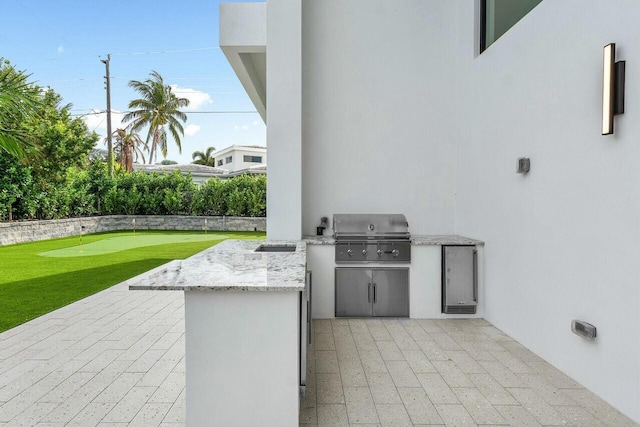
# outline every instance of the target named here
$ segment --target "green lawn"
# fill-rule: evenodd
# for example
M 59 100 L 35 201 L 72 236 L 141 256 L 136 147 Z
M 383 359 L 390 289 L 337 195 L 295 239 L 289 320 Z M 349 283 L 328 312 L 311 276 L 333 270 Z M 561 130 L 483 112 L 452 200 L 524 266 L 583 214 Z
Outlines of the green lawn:
M 80 246 L 79 236 L 0 247 L 0 332 L 11 328 L 46 313 L 100 291 L 174 259 L 184 259 L 226 239 L 262 239 L 266 234 L 257 232 L 233 232 L 215 233 L 168 231 L 137 231 L 134 236 L 131 231 L 84 235 Z

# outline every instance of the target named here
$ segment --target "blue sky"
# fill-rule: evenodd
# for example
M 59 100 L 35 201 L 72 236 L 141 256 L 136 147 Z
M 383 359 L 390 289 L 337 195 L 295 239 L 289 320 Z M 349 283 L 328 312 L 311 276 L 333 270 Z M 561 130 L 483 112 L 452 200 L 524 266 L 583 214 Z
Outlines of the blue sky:
M 0 56 L 10 60 L 18 69 L 25 70 L 37 84 L 51 87 L 63 96 L 63 102 L 73 104 L 73 114 L 81 115 L 106 109 L 106 95 L 104 87 L 105 66 L 100 60 L 111 54 L 111 102 L 113 111 L 127 111 L 129 101 L 137 96 L 127 85 L 130 80 L 145 80 L 151 70 L 159 71 L 167 84 L 176 85 L 177 94 L 191 99 L 181 155 L 171 140 L 167 158 L 182 163 L 190 162 L 192 152 L 213 146 L 219 149 L 235 144 L 265 145 L 265 126 L 218 46 L 218 20 L 219 0 L 155 0 L 112 0 L 108 2 L 69 0 L 0 0 L 2 23 L 0 27 Z M 106 114 L 91 114 L 83 117 L 91 129 L 106 137 Z M 113 114 L 113 129 L 119 125 L 119 114 Z M 224 114 L 220 111 L 248 111 L 253 113 Z

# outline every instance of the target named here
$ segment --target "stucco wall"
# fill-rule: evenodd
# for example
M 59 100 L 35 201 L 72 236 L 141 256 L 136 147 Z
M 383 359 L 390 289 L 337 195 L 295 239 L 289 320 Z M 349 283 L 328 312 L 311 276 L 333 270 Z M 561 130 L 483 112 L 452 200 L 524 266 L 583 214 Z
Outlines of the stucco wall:
M 484 240 L 485 318 L 640 423 L 640 271 L 638 241 L 640 237 L 640 174 L 636 165 L 640 155 L 639 84 L 640 4 L 637 0 L 613 0 L 605 2 L 544 1 L 478 57 L 479 0 L 405 0 L 394 2 L 379 0 L 302 0 L 302 73 L 296 69 L 298 28 L 295 22 L 298 1 L 285 12 L 282 0 L 270 0 L 268 21 L 269 65 L 269 124 L 270 167 L 277 163 L 278 179 L 270 179 L 270 229 L 285 237 L 313 233 L 321 217 L 343 212 L 405 212 L 413 234 L 460 234 Z M 609 42 L 617 42 L 618 58 L 627 60 L 626 113 L 616 118 L 616 135 L 601 137 L 602 47 Z M 598 338 L 590 343 L 569 332 L 573 317 L 598 326 Z M 299 95 L 297 78 L 302 74 L 302 189 L 299 180 Z M 525 176 L 514 173 L 517 157 L 531 157 L 532 172 Z
M 30 221 L 6 223 L 0 223 L 0 246 L 4 245 L 78 235 L 83 225 L 85 227 L 84 234 L 118 230 L 131 230 L 133 226 L 132 221 L 135 217 L 135 226 L 137 230 L 192 230 L 201 231 L 205 229 L 204 219 L 207 220 L 206 229 L 212 231 L 216 230 L 229 231 L 266 231 L 266 218 L 235 217 L 175 216 L 122 216 L 105 216 L 38 221 Z
M 302 225 L 304 234 L 314 234 L 322 216 L 332 217 L 334 213 L 405 213 L 413 234 L 446 234 L 454 232 L 455 174 L 455 143 L 452 126 L 451 109 L 454 90 L 453 70 L 454 38 L 450 2 L 444 0 L 416 1 L 322 0 L 303 0 L 303 65 Z
M 544 1 L 479 57 L 474 56 L 474 0 L 459 1 L 456 16 L 456 106 L 458 150 L 456 232 L 485 240 L 486 316 L 488 320 L 640 423 L 640 285 L 639 243 L 640 235 L 640 172 L 636 164 L 640 156 L 640 83 L 638 69 L 640 62 L 640 1 L 618 0 L 585 3 L 578 0 Z M 618 59 L 627 60 L 626 113 L 616 118 L 614 136 L 601 136 L 602 47 L 609 42 L 616 42 Z M 590 322 L 598 328 L 598 338 L 591 343 L 571 333 L 569 324 L 574 318 Z M 531 157 L 531 172 L 526 176 L 515 174 L 517 157 Z
M 269 0 L 267 7 L 267 68 L 266 72 L 267 86 L 267 140 L 269 156 L 269 178 L 267 184 L 267 213 L 268 239 L 279 240 L 293 240 L 300 239 L 302 234 L 301 215 L 302 206 L 301 151 L 301 104 L 302 100 L 301 45 L 301 0 Z

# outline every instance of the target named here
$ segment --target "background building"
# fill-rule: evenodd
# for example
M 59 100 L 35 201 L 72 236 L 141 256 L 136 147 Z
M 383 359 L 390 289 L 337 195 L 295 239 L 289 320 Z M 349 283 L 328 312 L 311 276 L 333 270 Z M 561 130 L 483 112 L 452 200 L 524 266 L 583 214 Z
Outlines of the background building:
M 217 168 L 232 172 L 258 167 L 266 168 L 267 159 L 267 148 L 263 146 L 233 145 L 213 153 Z

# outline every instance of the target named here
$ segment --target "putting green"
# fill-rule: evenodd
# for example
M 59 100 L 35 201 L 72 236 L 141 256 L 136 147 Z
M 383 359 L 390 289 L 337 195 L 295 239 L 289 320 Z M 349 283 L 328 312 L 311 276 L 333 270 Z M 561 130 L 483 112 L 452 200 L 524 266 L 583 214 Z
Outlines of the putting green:
M 109 254 L 135 248 L 168 244 L 175 243 L 183 243 L 207 241 L 227 239 L 230 236 L 214 233 L 212 234 L 142 234 L 126 236 L 120 236 L 108 238 L 86 244 L 42 252 L 38 254 L 39 256 L 50 257 L 79 257 Z

